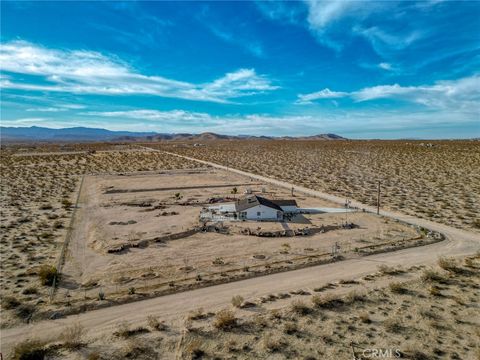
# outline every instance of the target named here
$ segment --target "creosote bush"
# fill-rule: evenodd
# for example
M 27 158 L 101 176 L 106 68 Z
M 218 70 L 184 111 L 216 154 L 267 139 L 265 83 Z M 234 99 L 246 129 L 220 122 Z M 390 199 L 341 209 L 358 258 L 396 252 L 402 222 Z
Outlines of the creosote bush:
M 39 270 L 38 274 L 40 281 L 42 285 L 49 286 L 53 285 L 54 278 L 58 278 L 58 274 L 57 270 L 55 266 L 43 265 Z
M 233 328 L 237 323 L 237 319 L 233 311 L 226 309 L 224 309 L 219 311 L 216 315 L 213 323 L 214 327 L 221 330 L 225 330 Z

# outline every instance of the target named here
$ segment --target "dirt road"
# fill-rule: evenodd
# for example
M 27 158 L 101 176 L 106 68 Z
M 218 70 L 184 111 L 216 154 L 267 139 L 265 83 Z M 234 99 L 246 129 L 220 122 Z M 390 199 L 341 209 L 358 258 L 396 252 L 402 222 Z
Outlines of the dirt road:
M 77 322 L 84 326 L 92 337 L 111 331 L 123 320 L 133 324 L 144 323 L 148 315 L 154 315 L 166 321 L 179 321 L 186 313 L 199 307 L 212 311 L 229 305 L 233 295 L 242 295 L 246 300 L 269 294 L 304 288 L 312 288 L 341 279 L 354 279 L 376 271 L 379 264 L 410 266 L 423 264 L 428 265 L 434 264 L 440 256 L 459 256 L 471 254 L 480 251 L 480 235 L 429 221 L 398 213 L 381 211 L 383 215 L 441 232 L 446 236 L 446 240 L 435 244 L 365 257 L 360 259 L 349 260 L 331 264 L 318 266 L 244 280 L 136 302 L 93 311 L 56 320 L 45 321 L 1 331 L 1 342 L 2 352 L 8 351 L 15 343 L 26 338 L 57 337 L 67 325 Z M 317 191 L 276 180 L 196 159 L 184 157 L 213 167 L 230 171 L 290 189 L 335 202 L 343 205 L 344 199 Z M 374 208 L 352 201 L 352 206 L 363 208 L 367 211 L 376 212 Z M 176 156 L 180 155 L 169 153 Z

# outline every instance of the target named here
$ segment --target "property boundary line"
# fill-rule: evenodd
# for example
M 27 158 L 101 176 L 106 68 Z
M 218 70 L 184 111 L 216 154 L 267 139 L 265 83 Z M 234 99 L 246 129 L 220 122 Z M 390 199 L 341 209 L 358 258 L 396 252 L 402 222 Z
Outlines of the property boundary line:
M 72 233 L 74 221 L 78 206 L 79 201 L 83 186 L 84 180 L 86 175 L 86 171 L 82 176 L 72 214 L 67 228 L 67 232 L 65 236 L 65 239 L 62 246 L 56 266 L 56 273 L 54 277 L 50 291 L 50 302 L 53 300 L 55 293 L 56 288 L 58 284 L 58 278 L 61 273 L 62 268 L 65 260 L 65 256 L 66 250 L 69 244 Z

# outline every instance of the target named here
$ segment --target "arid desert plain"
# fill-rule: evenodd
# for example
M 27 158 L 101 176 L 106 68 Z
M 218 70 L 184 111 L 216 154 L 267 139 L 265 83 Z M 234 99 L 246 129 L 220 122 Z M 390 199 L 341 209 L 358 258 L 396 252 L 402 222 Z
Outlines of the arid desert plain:
M 2 354 L 14 359 L 198 359 L 329 359 L 368 358 L 364 349 L 390 351 L 409 359 L 478 359 L 480 355 L 480 190 L 480 143 L 476 141 L 382 141 L 208 140 L 201 143 L 172 141 L 141 143 L 31 144 L 2 146 L 1 153 L 2 180 L 1 185 L 1 334 Z M 279 203 L 287 198 L 302 210 L 279 221 L 263 221 L 202 217 L 206 210 L 215 205 L 238 204 L 251 195 Z M 314 212 L 307 209 L 335 209 Z

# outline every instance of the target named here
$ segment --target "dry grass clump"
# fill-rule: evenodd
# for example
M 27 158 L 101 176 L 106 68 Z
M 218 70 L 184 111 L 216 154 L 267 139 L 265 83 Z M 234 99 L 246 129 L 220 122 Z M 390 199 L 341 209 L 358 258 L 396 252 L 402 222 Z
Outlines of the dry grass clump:
M 325 309 L 333 309 L 341 307 L 344 303 L 343 300 L 336 296 L 332 294 L 327 294 L 325 295 L 316 295 L 312 296 L 312 302 L 315 307 L 317 307 Z
M 82 337 L 84 336 L 86 332 L 83 326 L 78 323 L 73 324 L 73 325 L 66 327 L 62 333 L 61 338 L 64 343 L 65 347 L 71 350 L 81 347 L 83 345 L 82 341 Z
M 398 318 L 394 318 L 393 317 L 386 319 L 383 323 L 383 324 L 385 328 L 388 332 L 397 333 L 399 333 L 403 330 L 403 326 L 401 322 L 400 322 Z
M 386 275 L 395 275 L 401 273 L 401 270 L 394 267 L 389 266 L 384 264 L 378 266 L 378 270 L 381 274 Z
M 438 264 L 442 269 L 452 273 L 458 273 L 462 271 L 462 270 L 458 265 L 457 261 L 453 258 L 440 257 L 438 261 Z
M 445 278 L 438 272 L 432 269 L 425 269 L 422 274 L 421 279 L 422 281 L 426 283 L 439 282 L 444 282 L 445 280 Z
M 223 309 L 218 312 L 215 317 L 213 324 L 214 327 L 221 330 L 227 330 L 231 329 L 237 325 L 237 319 L 235 316 L 234 312 L 228 309 Z
M 149 327 L 153 330 L 160 331 L 165 331 L 167 328 L 167 326 L 162 322 L 158 320 L 158 318 L 152 315 L 151 315 L 147 317 L 147 323 Z
M 202 358 L 205 354 L 205 352 L 202 347 L 202 342 L 198 339 L 188 339 L 185 343 L 183 353 L 190 359 L 198 359 Z
M 389 284 L 389 289 L 392 293 L 397 294 L 406 294 L 408 291 L 408 289 L 406 288 L 404 283 L 397 282 L 393 282 Z
M 13 309 L 17 307 L 21 304 L 18 300 L 17 298 L 10 296 L 4 296 L 6 297 L 2 297 L 1 303 L 3 308 L 8 310 Z
M 29 340 L 22 341 L 16 344 L 10 356 L 10 360 L 37 360 L 44 359 L 48 352 L 48 350 L 46 346 L 46 342 L 43 342 L 39 340 L 33 340 L 27 339 Z
M 267 352 L 277 352 L 281 350 L 287 345 L 284 339 L 278 335 L 270 333 L 268 333 L 263 336 L 262 342 L 263 346 Z
M 130 328 L 130 327 L 127 322 L 124 321 L 120 323 L 119 322 L 117 330 L 114 334 L 117 336 L 125 339 L 130 337 L 136 335 L 149 332 L 146 328 L 141 326 L 133 328 Z
M 306 315 L 311 312 L 311 309 L 304 301 L 300 300 L 293 300 L 290 305 L 290 311 L 295 314 L 303 316 Z
M 242 296 L 238 295 L 232 297 L 231 302 L 234 307 L 240 308 L 242 305 L 244 301 L 244 298 Z

